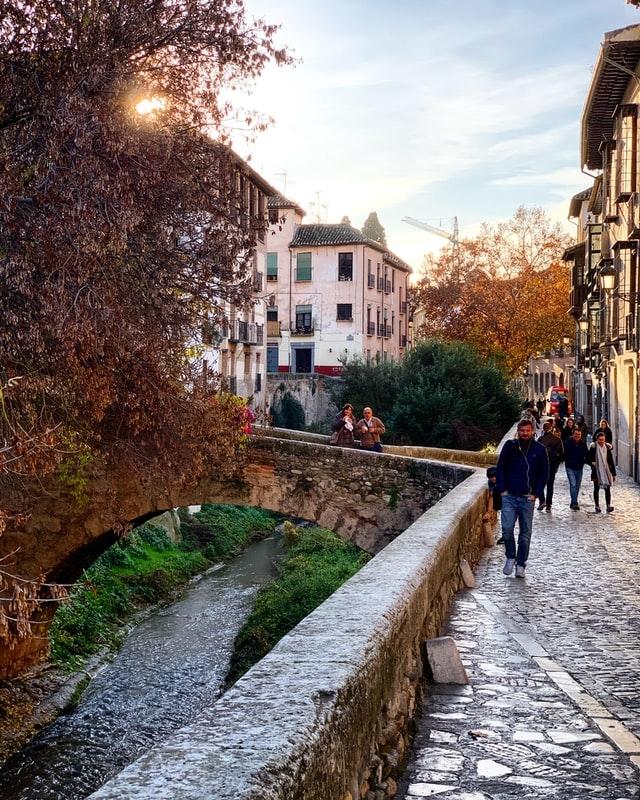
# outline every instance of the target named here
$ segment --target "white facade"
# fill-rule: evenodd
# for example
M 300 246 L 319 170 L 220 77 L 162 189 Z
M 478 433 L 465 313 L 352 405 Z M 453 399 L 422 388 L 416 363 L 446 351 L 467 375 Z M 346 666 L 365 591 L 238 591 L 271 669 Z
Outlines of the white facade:
M 303 210 L 281 197 L 270 198 L 271 225 L 267 239 L 267 273 L 266 292 L 271 295 L 267 312 L 268 372 L 339 374 L 345 357 L 359 356 L 376 361 L 400 358 L 408 346 L 407 281 L 411 269 L 381 245 L 366 238 L 358 231 L 346 225 L 302 225 Z

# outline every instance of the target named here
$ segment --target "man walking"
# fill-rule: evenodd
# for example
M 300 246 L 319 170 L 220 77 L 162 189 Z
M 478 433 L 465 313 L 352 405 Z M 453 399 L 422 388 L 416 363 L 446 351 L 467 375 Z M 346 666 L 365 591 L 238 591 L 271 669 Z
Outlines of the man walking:
M 534 429 L 531 421 L 523 419 L 517 425 L 517 439 L 507 441 L 501 450 L 497 465 L 497 487 L 502 497 L 502 508 L 501 521 L 506 557 L 503 573 L 509 576 L 516 565 L 516 577 L 524 578 L 529 549 L 536 498 L 543 495 L 549 472 L 549 463 L 546 448 L 534 439 Z M 519 528 L 517 551 L 514 536 L 515 524 L 517 520 Z
M 360 440 L 362 449 L 375 452 L 382 452 L 382 446 L 380 441 L 380 437 L 385 431 L 385 427 L 382 421 L 373 415 L 372 409 L 369 406 L 363 409 L 363 418 L 359 421 L 357 426 L 360 433 Z
M 570 438 L 566 440 L 564 447 L 565 457 L 565 465 L 570 491 L 570 507 L 574 512 L 579 510 L 578 498 L 582 480 L 584 466 L 588 459 L 588 449 L 582 431 L 577 427 L 575 427 Z
M 546 421 L 543 425 L 543 434 L 537 441 L 546 448 L 549 461 L 549 473 L 545 489 L 545 493 L 539 498 L 540 501 L 539 510 L 551 511 L 553 498 L 555 477 L 560 464 L 564 457 L 564 450 L 561 438 L 552 432 L 552 422 Z

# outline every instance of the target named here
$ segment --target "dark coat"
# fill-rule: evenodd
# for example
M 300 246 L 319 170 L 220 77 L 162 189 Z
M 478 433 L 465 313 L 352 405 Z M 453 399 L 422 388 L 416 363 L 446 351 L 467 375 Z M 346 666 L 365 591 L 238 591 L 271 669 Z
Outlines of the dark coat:
M 597 476 L 596 459 L 596 449 L 597 445 L 594 441 L 589 447 L 587 457 L 587 462 L 591 467 L 591 480 L 596 483 L 598 482 Z M 614 463 L 612 446 L 608 442 L 605 446 L 607 450 L 607 463 L 612 476 L 615 477 L 616 473 L 615 463 Z
M 350 431 L 345 425 L 345 418 L 341 411 L 335 418 L 332 427 L 334 434 L 331 438 L 331 443 L 341 447 L 355 447 L 355 443 L 354 439 L 353 430 Z M 356 427 L 356 420 L 352 417 L 352 420 L 354 431 Z
M 497 465 L 497 481 L 496 486 L 498 491 L 521 496 L 530 494 L 539 497 L 543 495 L 549 473 L 549 463 L 546 448 L 536 440 L 531 440 L 528 445 L 521 445 L 518 439 L 506 441 L 501 450 Z
M 546 448 L 549 460 L 551 466 L 557 466 L 564 458 L 564 448 L 561 438 L 550 432 L 543 434 L 537 441 Z
M 569 438 L 564 444 L 565 466 L 569 468 L 578 470 L 582 469 L 587 461 L 588 449 L 584 439 L 577 443 L 573 438 Z
M 608 427 L 606 428 L 602 428 L 598 427 L 593 433 L 593 438 L 595 442 L 596 435 L 600 432 L 604 432 L 605 436 L 605 440 L 608 444 L 612 444 L 613 438 L 612 430 Z

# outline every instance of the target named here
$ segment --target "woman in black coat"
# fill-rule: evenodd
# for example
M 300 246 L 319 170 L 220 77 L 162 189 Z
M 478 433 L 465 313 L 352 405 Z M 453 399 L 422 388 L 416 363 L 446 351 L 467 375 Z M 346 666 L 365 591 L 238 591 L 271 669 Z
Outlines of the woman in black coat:
M 601 419 L 598 428 L 594 431 L 593 436 L 594 442 L 599 431 L 603 431 L 605 435 L 605 440 L 608 444 L 612 444 L 613 437 L 612 430 L 609 426 L 607 419 Z

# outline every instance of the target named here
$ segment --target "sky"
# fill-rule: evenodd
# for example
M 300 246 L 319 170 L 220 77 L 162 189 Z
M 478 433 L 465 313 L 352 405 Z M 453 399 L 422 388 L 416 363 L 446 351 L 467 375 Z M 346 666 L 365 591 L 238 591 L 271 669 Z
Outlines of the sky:
M 604 32 L 640 22 L 640 11 L 617 0 L 378 0 L 246 0 L 247 13 L 281 25 L 276 41 L 286 44 L 299 61 L 295 66 L 267 69 L 242 103 L 274 118 L 272 126 L 251 144 L 235 137 L 235 146 L 270 183 L 308 211 L 305 222 L 315 222 L 318 205 L 322 222 L 339 222 L 346 214 L 357 228 L 375 210 L 385 228 L 390 248 L 419 272 L 424 253 L 437 251 L 446 241 L 400 221 L 406 215 L 450 231 L 453 217 L 458 216 L 461 236 L 475 236 L 482 222 L 509 218 L 520 205 L 541 206 L 572 231 L 566 219 L 570 197 L 590 185 L 591 180 L 580 172 L 579 141 L 581 111 Z

